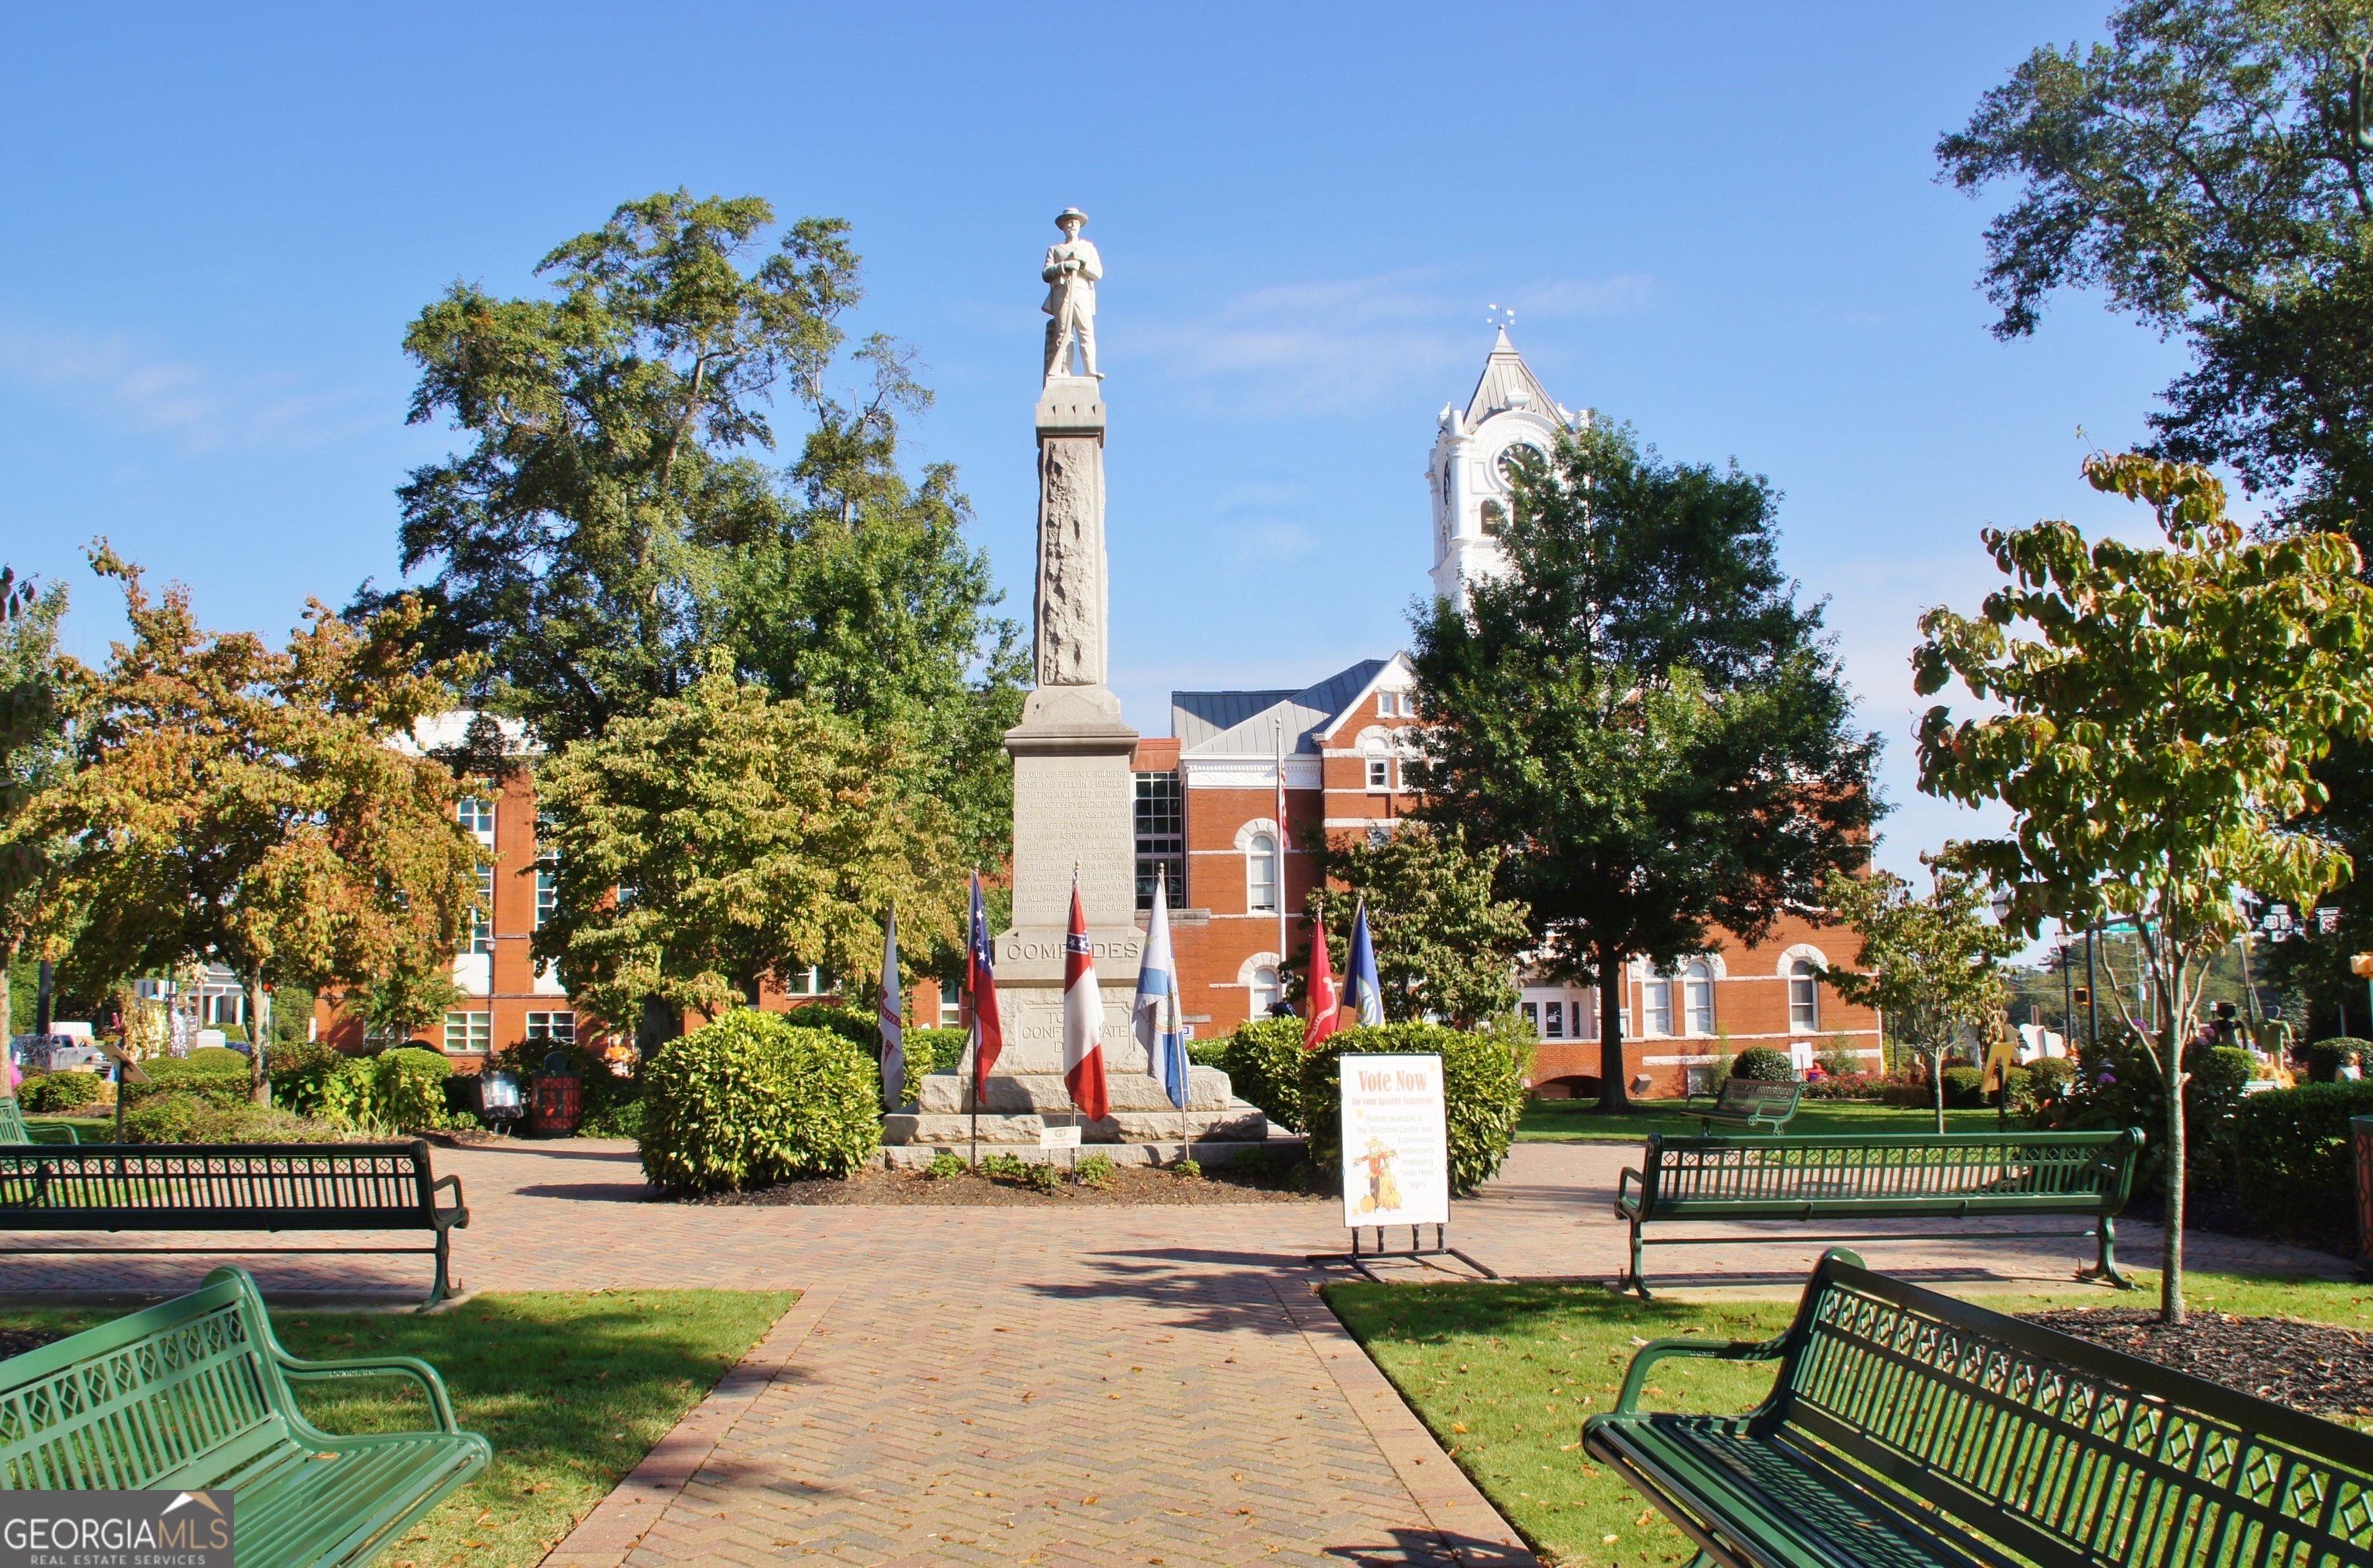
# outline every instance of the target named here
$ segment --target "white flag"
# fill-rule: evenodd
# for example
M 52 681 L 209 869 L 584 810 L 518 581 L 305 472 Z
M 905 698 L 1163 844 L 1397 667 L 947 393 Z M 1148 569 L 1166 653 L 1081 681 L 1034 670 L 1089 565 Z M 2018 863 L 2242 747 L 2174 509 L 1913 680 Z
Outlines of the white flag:
M 1165 874 L 1158 880 L 1133 1006 L 1133 1036 L 1147 1053 L 1147 1074 L 1162 1084 L 1173 1106 L 1184 1109 L 1188 1100 L 1189 1087 L 1167 912 Z
M 903 1029 L 894 907 L 886 919 L 879 1018 L 882 1045 L 880 1061 L 884 1109 L 895 1112 L 905 1105 L 906 1062 L 903 1050 Z

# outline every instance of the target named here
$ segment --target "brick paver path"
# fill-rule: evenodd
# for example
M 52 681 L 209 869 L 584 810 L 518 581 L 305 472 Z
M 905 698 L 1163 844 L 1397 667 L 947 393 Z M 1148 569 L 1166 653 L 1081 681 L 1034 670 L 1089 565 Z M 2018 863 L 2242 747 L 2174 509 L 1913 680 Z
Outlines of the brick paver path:
M 438 1169 L 462 1175 L 474 1217 L 457 1239 L 457 1275 L 474 1291 L 691 1286 L 801 1289 L 801 1304 L 552 1557 L 551 1568 L 754 1564 L 812 1555 L 851 1563 L 1376 1563 L 1531 1561 L 1314 1296 L 1303 1254 L 1342 1246 L 1336 1210 L 1327 1205 L 1008 1209 L 709 1207 L 647 1204 L 628 1146 L 582 1143 L 438 1152 Z M 1622 1234 L 1606 1201 L 1632 1152 L 1619 1147 L 1523 1145 L 1485 1196 L 1456 1207 L 1453 1239 L 1502 1274 L 1610 1278 L 1622 1264 Z M 1967 1287 L 2063 1281 L 2087 1253 L 2081 1242 L 1919 1245 L 1866 1248 L 1876 1268 Z M 186 1289 L 216 1258 L 12 1258 L 8 1289 Z M 1738 1228 L 1770 1243 L 1666 1253 L 1698 1283 L 1799 1282 L 1815 1251 L 1783 1226 Z M 275 1291 L 425 1287 L 422 1259 L 244 1258 Z M 2342 1259 L 2199 1236 L 2194 1267 L 2346 1274 Z M 2123 1227 L 2122 1255 L 2147 1266 L 2157 1238 L 2140 1224 Z

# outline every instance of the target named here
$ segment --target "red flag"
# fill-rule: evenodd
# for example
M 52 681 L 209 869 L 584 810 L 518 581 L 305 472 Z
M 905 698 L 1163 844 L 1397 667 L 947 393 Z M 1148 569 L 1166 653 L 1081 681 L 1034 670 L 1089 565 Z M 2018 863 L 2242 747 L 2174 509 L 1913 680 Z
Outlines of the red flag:
M 1100 1046 L 1105 1009 L 1093 964 L 1093 952 L 1075 874 L 1069 929 L 1065 945 L 1064 1046 L 1065 1081 L 1072 1102 L 1084 1117 L 1093 1120 L 1106 1116 L 1108 1108 L 1105 1066 Z
M 1339 992 L 1331 970 L 1331 961 L 1323 923 L 1314 930 L 1308 982 L 1308 1014 L 1304 1040 L 1304 1050 L 1315 1049 L 1341 1027 Z
M 976 1094 L 979 1082 L 992 1071 L 1002 1049 L 1002 1035 L 993 972 L 993 943 L 988 926 L 980 881 L 976 872 L 972 878 L 966 986 L 972 999 L 973 1019 L 972 1025 Z

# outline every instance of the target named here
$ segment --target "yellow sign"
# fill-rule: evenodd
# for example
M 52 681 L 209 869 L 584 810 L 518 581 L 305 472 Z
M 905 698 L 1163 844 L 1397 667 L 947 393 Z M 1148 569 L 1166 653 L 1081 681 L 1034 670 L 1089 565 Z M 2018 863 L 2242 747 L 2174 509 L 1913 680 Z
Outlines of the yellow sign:
M 2006 1071 L 2016 1063 L 2016 1040 L 2015 1036 L 1999 1036 L 1990 1048 L 1983 1065 L 1982 1091 L 1991 1094 L 2002 1090 L 2006 1082 Z

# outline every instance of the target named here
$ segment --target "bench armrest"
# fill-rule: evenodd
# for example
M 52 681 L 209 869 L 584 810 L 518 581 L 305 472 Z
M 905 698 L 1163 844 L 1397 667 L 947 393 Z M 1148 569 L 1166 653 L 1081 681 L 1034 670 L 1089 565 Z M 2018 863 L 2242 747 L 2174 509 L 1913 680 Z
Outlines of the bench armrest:
M 1628 1199 L 1630 1184 L 1636 1181 L 1641 1183 L 1644 1199 L 1645 1177 L 1638 1168 L 1625 1167 L 1619 1177 L 1619 1189 L 1616 1200 L 1619 1212 L 1621 1205 Z
M 1692 1339 L 1667 1339 L 1652 1341 L 1635 1353 L 1613 1413 L 1631 1414 L 1644 1386 L 1646 1372 L 1654 1362 L 1673 1356 L 1696 1356 L 1737 1361 L 1769 1361 L 1782 1359 L 1785 1352 L 1786 1336 L 1769 1340 L 1713 1343 Z
M 26 1129 L 28 1143 L 55 1145 L 79 1145 L 78 1130 L 69 1124 L 33 1126 L 29 1124 Z
M 322 1380 L 346 1377 L 399 1375 L 415 1376 L 423 1386 L 441 1433 L 451 1434 L 460 1433 L 446 1387 L 436 1369 L 417 1358 L 400 1356 L 327 1362 L 310 1362 L 287 1354 L 275 1346 L 275 1360 L 285 1378 L 296 1380 Z
M 438 1229 L 441 1230 L 452 1227 L 468 1228 L 469 1216 L 458 1175 L 449 1175 L 431 1184 L 431 1204 Z M 454 1200 L 452 1207 L 443 1210 L 434 1210 L 434 1193 L 449 1188 L 452 1190 Z

